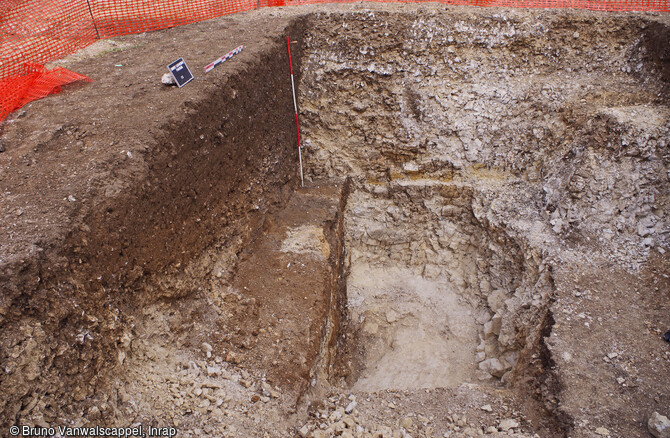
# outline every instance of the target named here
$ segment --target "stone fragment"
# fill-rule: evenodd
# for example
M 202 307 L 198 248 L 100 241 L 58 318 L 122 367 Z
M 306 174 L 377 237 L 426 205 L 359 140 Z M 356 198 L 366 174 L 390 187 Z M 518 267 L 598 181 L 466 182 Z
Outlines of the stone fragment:
M 462 432 L 463 436 L 468 437 L 475 437 L 479 435 L 480 435 L 481 431 L 476 428 L 470 427 L 466 427 Z
M 506 371 L 510 369 L 517 363 L 518 359 L 518 353 L 516 352 L 509 352 L 505 354 L 504 353 L 503 357 L 505 364 L 504 364 Z
M 392 309 L 391 309 L 386 312 L 386 321 L 390 324 L 394 323 L 398 318 L 398 314 Z
M 659 438 L 670 438 L 670 420 L 666 416 L 662 415 L 657 412 L 653 412 L 648 421 L 648 427 L 649 431 L 654 437 Z
M 484 334 L 485 340 L 495 336 L 498 336 L 502 327 L 502 318 L 499 314 L 495 314 L 491 320 L 484 325 Z
M 598 435 L 605 436 L 609 436 L 610 434 L 609 430 L 603 427 L 598 427 L 597 429 L 596 427 L 595 433 Z
M 89 409 L 88 414 L 88 418 L 91 420 L 97 420 L 101 418 L 101 414 L 100 410 L 97 406 L 93 406 L 93 407 Z
M 637 232 L 640 237 L 645 237 L 655 232 L 654 226 L 656 221 L 654 216 L 650 215 L 638 221 L 637 226 Z
M 306 423 L 303 427 L 298 430 L 298 433 L 301 438 L 305 438 L 308 437 L 310 430 L 307 424 Z
M 212 346 L 208 343 L 207 342 L 203 342 L 201 345 L 201 348 L 204 353 L 205 353 L 207 358 L 211 358 L 212 354 L 212 350 L 213 350 Z
M 343 412 L 339 409 L 334 411 L 333 411 L 329 417 L 329 421 L 334 423 L 339 421 L 342 417 L 343 416 Z
M 439 277 L 442 272 L 442 270 L 439 266 L 431 264 L 426 264 L 424 268 L 423 275 L 423 277 L 431 279 L 435 279 L 435 278 Z
M 130 398 L 128 394 L 124 388 L 123 387 L 118 389 L 118 397 L 122 404 L 123 403 L 127 403 Z
M 419 165 L 415 162 L 411 161 L 403 164 L 403 169 L 405 172 L 412 173 L 416 173 L 420 171 Z
M 506 292 L 502 289 L 496 289 L 487 296 L 487 302 L 489 307 L 493 312 L 497 312 L 504 304 L 504 303 L 507 298 Z
M 175 80 L 171 73 L 166 73 L 162 76 L 161 80 L 161 83 L 164 85 L 168 86 L 177 85 Z
M 50 427 L 50 423 L 48 423 L 42 415 L 40 415 L 34 419 L 34 422 L 36 426 L 44 428 L 48 428 Z
M 500 431 L 504 431 L 506 432 L 510 430 L 511 429 L 517 428 L 519 427 L 519 423 L 515 420 L 511 418 L 507 418 L 500 421 L 498 428 Z
M 502 377 L 505 371 L 503 364 L 496 358 L 490 358 L 492 359 L 487 359 L 479 363 L 479 369 L 487 372 L 495 377 Z
M 401 419 L 399 423 L 399 426 L 407 430 L 408 430 L 412 427 L 413 423 L 412 419 L 408 417 L 405 417 Z

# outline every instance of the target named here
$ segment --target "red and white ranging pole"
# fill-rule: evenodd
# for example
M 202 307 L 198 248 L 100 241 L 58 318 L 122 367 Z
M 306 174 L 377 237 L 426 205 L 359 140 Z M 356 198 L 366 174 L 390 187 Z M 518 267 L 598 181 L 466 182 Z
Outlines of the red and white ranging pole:
M 204 70 L 206 73 L 210 71 L 220 64 L 228 60 L 243 50 L 244 46 L 241 45 L 236 48 L 225 55 L 221 57 L 204 67 Z
M 296 97 L 295 92 L 294 78 L 292 65 L 290 44 L 291 43 L 287 35 L 287 41 L 289 61 L 292 87 L 295 115 L 297 135 L 298 147 L 300 167 L 301 185 L 304 188 L 303 168 L 302 164 L 301 147 L 299 125 L 298 114 Z

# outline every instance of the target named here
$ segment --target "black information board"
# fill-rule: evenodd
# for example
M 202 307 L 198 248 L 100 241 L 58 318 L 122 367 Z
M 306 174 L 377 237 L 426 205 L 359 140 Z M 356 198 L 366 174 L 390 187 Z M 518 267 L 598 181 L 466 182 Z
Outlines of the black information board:
M 180 88 L 193 79 L 193 76 L 182 57 L 179 59 L 170 64 L 168 67 L 177 84 Z

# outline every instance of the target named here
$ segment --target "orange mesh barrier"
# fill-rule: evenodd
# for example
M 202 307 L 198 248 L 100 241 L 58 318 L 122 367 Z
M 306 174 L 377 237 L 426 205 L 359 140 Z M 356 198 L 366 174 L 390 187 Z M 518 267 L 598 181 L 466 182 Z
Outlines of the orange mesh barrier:
M 22 67 L 23 71 L 19 74 L 0 80 L 0 121 L 4 119 L 9 113 L 32 101 L 60 91 L 62 85 L 81 80 L 87 80 L 87 77 L 62 68 L 57 68 L 53 70 L 49 71 L 44 67 L 38 64 L 24 64 Z
M 161 29 L 204 20 L 232 13 L 268 6 L 294 5 L 337 2 L 352 2 L 356 0 L 9 0 L 0 0 L 0 122 L 12 111 L 31 100 L 44 96 L 58 90 L 60 85 L 85 78 L 63 68 L 50 73 L 34 66 L 60 58 L 88 45 L 97 39 Z M 444 4 L 533 8 L 573 8 L 608 11 L 647 11 L 670 12 L 670 0 L 437 0 Z M 374 0 L 379 1 L 398 1 L 394 0 Z
M 35 66 L 63 57 L 89 45 L 97 39 L 167 28 L 208 19 L 228 14 L 266 6 L 280 6 L 284 4 L 283 0 L 110 0 L 0 0 L 0 122 L 12 111 L 28 102 L 58 91 L 60 86 L 85 77 L 61 68 L 50 72 L 43 68 L 38 70 Z
M 432 0 L 443 4 L 454 5 L 500 7 L 529 8 L 566 8 L 596 10 L 616 12 L 649 11 L 666 12 L 670 12 L 670 0 Z M 289 0 L 286 4 L 293 5 L 298 5 L 324 3 L 349 3 L 358 1 L 360 0 Z M 365 1 L 384 2 L 394 1 L 403 2 L 420 3 L 422 0 L 367 0 Z

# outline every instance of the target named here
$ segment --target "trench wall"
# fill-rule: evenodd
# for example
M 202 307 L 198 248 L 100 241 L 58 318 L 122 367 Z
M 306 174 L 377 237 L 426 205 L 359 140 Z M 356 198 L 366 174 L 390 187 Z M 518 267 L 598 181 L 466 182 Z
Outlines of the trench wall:
M 653 42 L 662 35 L 669 35 L 667 26 L 638 17 L 536 15 L 532 20 L 510 9 L 494 15 L 421 13 L 409 14 L 368 11 L 348 14 L 320 13 L 312 16 L 305 41 L 305 73 L 301 86 L 302 125 L 308 177 L 317 179 L 349 174 L 380 183 L 408 176 L 446 181 L 469 175 L 500 183 L 520 179 L 534 186 L 533 203 L 537 203 L 557 234 L 577 244 L 595 240 L 607 247 L 613 259 L 630 258 L 642 247 L 643 253 L 668 244 L 668 167 L 670 163 L 667 151 L 668 126 L 666 61 L 659 61 L 665 51 Z
M 0 327 L 3 333 L 0 358 L 3 375 L 0 381 L 0 423 L 7 428 L 32 410 L 39 401 L 41 412 L 50 412 L 49 403 L 75 411 L 78 402 L 105 390 L 107 372 L 118 366 L 117 353 L 124 343 L 123 332 L 138 309 L 158 300 L 169 300 L 199 294 L 197 286 L 185 288 L 178 277 L 186 271 L 207 272 L 212 267 L 197 260 L 205 249 L 215 246 L 237 251 L 261 228 L 266 213 L 281 206 L 296 185 L 297 149 L 290 81 L 275 74 L 286 68 L 285 39 L 277 38 L 250 67 L 228 78 L 209 95 L 184 105 L 181 116 L 164 124 L 145 147 L 144 173 L 136 175 L 127 189 L 117 191 L 113 197 L 98 196 L 87 211 L 74 212 L 83 215 L 60 242 L 48 242 L 33 251 L 34 257 L 4 259 L 0 271 L 0 282 L 3 286 Z M 59 148 L 63 137 L 55 137 L 50 147 Z M 300 51 L 296 48 L 295 67 L 300 69 Z
M 666 144 L 670 131 L 664 54 L 654 41 L 668 32 L 667 26 L 640 16 L 525 15 L 509 9 L 495 14 L 423 11 L 411 14 L 371 10 L 346 13 L 324 12 L 311 15 L 305 38 L 305 59 L 299 97 L 307 179 L 319 180 L 349 176 L 355 181 L 348 201 L 345 244 L 348 300 L 347 340 L 339 376 L 355 386 L 367 364 L 378 364 L 389 375 L 398 369 L 384 368 L 394 353 L 382 344 L 395 345 L 394 325 L 412 318 L 412 310 L 378 313 L 373 306 L 359 308 L 366 289 L 375 304 L 375 294 L 402 298 L 403 278 L 391 288 L 384 281 L 389 266 L 404 266 L 420 285 L 449 284 L 476 309 L 477 337 L 469 335 L 473 367 L 516 386 L 530 397 L 538 397 L 544 411 L 551 413 L 552 430 L 569 430 L 571 420 L 561 413 L 557 399 L 562 389 L 545 342 L 554 325 L 551 307 L 554 297 L 551 255 L 564 246 L 596 252 L 623 267 L 633 269 L 654 251 L 664 254 L 668 245 L 669 164 Z M 387 384 L 403 387 L 399 378 L 389 383 L 364 374 L 361 388 L 376 390 Z M 355 270 L 361 264 L 381 266 L 378 285 L 366 279 L 373 270 Z

